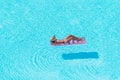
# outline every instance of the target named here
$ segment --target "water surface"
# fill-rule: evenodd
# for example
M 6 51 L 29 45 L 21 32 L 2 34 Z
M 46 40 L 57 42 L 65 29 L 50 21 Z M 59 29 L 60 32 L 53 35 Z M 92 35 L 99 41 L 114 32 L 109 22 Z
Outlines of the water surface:
M 119 29 L 120 23 L 120 0 L 9 0 L 3 1 L 5 0 L 0 0 L 0 80 L 120 80 L 120 35 L 120 27 Z M 69 35 L 70 33 L 78 37 L 85 37 L 87 43 L 84 45 L 62 46 L 55 47 L 51 46 L 49 41 L 54 34 L 58 39 L 62 39 Z M 99 54 L 99 58 L 64 60 L 62 55 L 66 53 L 75 53 L 77 52 L 96 52 Z

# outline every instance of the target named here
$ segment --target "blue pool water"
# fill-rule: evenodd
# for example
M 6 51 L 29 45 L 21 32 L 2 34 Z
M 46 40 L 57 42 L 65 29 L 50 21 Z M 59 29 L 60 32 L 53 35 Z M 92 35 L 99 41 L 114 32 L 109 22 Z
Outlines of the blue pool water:
M 120 35 L 120 1 L 118 0 L 0 0 L 0 80 L 120 80 Z M 85 45 L 61 46 L 51 46 L 49 41 L 54 34 L 57 38 L 62 39 L 70 34 L 80 37 L 85 37 L 87 42 Z M 64 59 L 63 54 L 73 53 L 77 53 L 80 52 L 97 52 L 100 58 L 93 58 L 66 60 Z

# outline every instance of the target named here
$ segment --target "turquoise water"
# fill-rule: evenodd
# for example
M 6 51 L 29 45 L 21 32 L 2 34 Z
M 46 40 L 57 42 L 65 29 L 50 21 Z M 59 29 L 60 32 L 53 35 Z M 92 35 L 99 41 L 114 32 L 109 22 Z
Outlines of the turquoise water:
M 0 0 L 0 80 L 120 80 L 120 40 L 120 27 L 119 29 L 120 23 L 120 0 Z M 83 45 L 65 46 L 60 46 L 55 47 L 51 46 L 49 41 L 54 34 L 57 38 L 62 39 L 71 34 L 80 37 L 86 37 L 87 44 Z M 100 58 L 90 59 L 84 59 L 64 60 L 62 56 L 64 54 L 73 53 L 77 53 L 80 52 L 97 52 Z

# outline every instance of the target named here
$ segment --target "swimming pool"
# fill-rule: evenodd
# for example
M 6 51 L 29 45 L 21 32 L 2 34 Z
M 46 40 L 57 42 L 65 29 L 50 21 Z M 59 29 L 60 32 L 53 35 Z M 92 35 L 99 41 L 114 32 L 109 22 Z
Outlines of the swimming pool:
M 120 38 L 119 34 L 120 30 L 119 25 L 120 27 L 120 4 L 119 0 L 65 0 L 28 0 L 15 0 L 5 1 L 1 0 L 0 3 L 0 80 L 120 80 L 120 63 L 119 65 L 120 59 Z M 50 40 L 53 35 L 56 35 L 57 38 L 62 39 L 71 34 L 80 37 L 85 37 L 87 43 L 84 45 L 62 46 L 55 47 L 50 45 Z M 79 59 L 65 60 L 62 56 L 63 54 L 78 53 L 81 52 L 97 52 L 100 57 L 94 58 Z

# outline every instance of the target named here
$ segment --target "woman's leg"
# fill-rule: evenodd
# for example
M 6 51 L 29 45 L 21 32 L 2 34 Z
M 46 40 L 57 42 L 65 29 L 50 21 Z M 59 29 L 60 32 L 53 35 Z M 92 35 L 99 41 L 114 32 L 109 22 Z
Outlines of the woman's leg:
M 64 39 L 68 39 L 72 37 L 76 37 L 75 36 L 71 35 L 68 36 Z
M 70 35 L 64 39 L 67 40 L 68 40 L 72 38 L 76 40 L 81 40 L 81 39 L 76 37 L 72 35 Z
M 73 38 L 71 37 L 69 38 L 64 40 L 65 43 L 67 43 Z
M 70 35 L 64 39 L 65 43 L 69 42 L 71 39 L 74 40 L 81 40 L 81 39 L 76 37 L 72 35 Z

